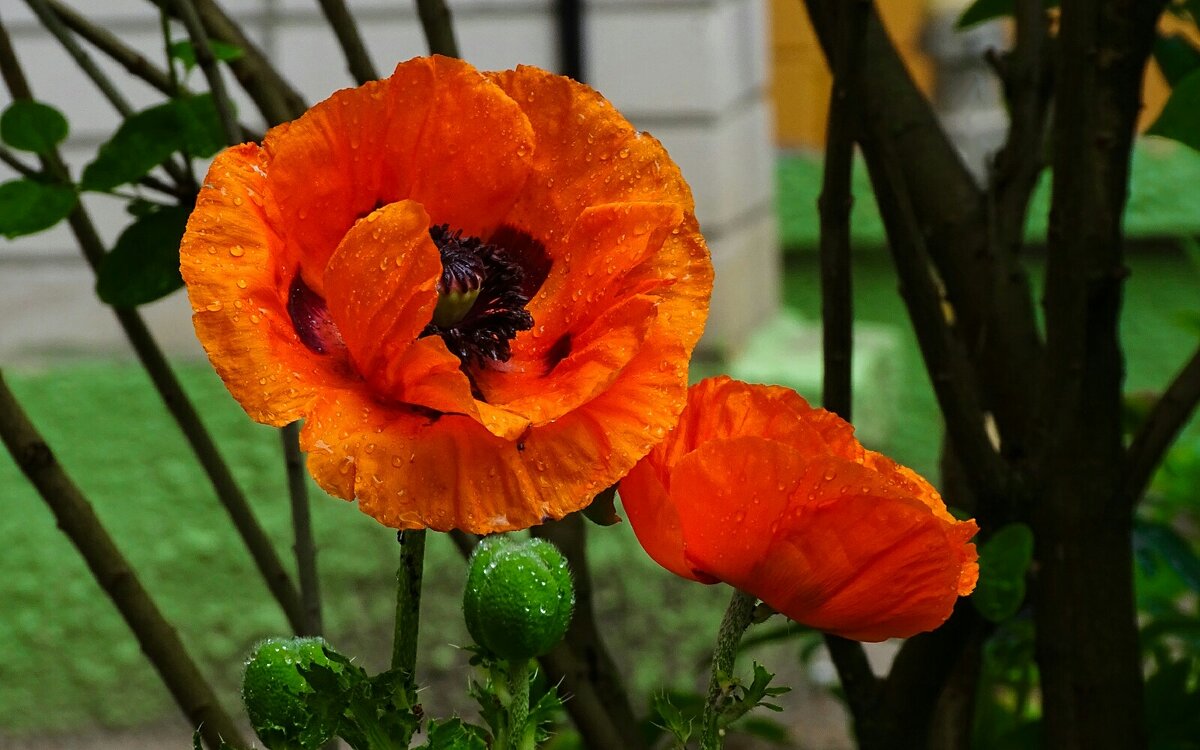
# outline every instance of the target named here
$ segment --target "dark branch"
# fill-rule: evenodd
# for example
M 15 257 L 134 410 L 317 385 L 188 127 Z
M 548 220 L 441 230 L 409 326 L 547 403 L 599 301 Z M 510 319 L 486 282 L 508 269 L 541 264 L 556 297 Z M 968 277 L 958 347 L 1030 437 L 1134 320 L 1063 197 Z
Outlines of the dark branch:
M 298 631 L 303 627 L 303 613 L 298 594 L 279 558 L 207 431 L 141 316 L 133 309 L 113 308 L 113 312 L 156 389 L 196 455 L 269 588 L 282 607 L 292 627 Z M 85 258 L 93 270 L 97 270 L 107 252 L 87 211 L 80 202 L 68 218 L 68 223 Z M 34 98 L 4 25 L 0 20 L 0 71 L 14 100 Z M 54 179 L 70 185 L 69 173 L 56 148 L 42 155 L 43 171 Z
M 220 119 L 227 145 L 236 145 L 241 142 L 241 130 L 236 118 L 234 105 L 225 86 L 223 77 L 209 42 L 209 36 L 197 12 L 195 3 L 190 0 L 174 0 L 174 6 L 186 29 L 192 44 L 197 64 L 202 71 L 209 85 Z
M 450 11 L 444 0 L 416 0 L 418 13 L 431 54 L 439 54 L 451 57 L 459 57 L 459 50 L 452 24 Z
M 1135 436 L 1126 453 L 1126 470 L 1124 480 L 1124 496 L 1131 505 L 1137 503 L 1144 494 L 1156 469 L 1162 461 L 1166 453 L 1196 410 L 1200 397 L 1200 349 L 1197 349 L 1153 406 Z
M 158 672 L 180 708 L 193 726 L 199 727 L 206 743 L 214 750 L 224 741 L 243 748 L 248 746 L 234 723 L 221 706 L 212 689 L 188 653 L 173 626 L 167 621 L 101 523 L 89 502 L 59 464 L 53 453 L 32 424 L 0 374 L 0 436 L 20 469 L 34 486 L 54 515 L 59 527 L 84 558 L 95 579 L 105 591 L 133 632 L 146 656 Z
M 350 74 L 360 85 L 379 77 L 370 59 L 354 19 L 343 0 L 319 0 L 321 8 L 336 36 L 346 58 Z

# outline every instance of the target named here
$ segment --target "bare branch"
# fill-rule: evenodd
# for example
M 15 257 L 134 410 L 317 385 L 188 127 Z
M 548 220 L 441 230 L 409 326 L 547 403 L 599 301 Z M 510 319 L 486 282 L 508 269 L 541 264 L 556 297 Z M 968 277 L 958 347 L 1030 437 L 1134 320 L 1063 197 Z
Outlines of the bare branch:
M 459 57 L 459 51 L 452 24 L 450 11 L 444 0 L 416 0 L 418 13 L 431 54 L 439 54 L 451 57 Z
M 1126 453 L 1126 468 L 1124 480 L 1124 495 L 1131 505 L 1137 503 L 1144 494 L 1157 468 L 1182 429 L 1195 412 L 1200 401 L 1200 348 L 1197 348 L 1185 365 L 1177 374 L 1152 408 L 1136 434 Z
M 173 626 L 167 621 L 101 523 L 87 499 L 61 467 L 53 453 L 32 424 L 0 374 L 0 436 L 20 469 L 35 487 L 54 515 L 59 527 L 84 558 L 94 577 L 108 595 L 134 634 L 146 656 L 158 672 L 180 708 L 192 725 L 198 727 L 206 743 L 215 750 L 224 741 L 243 748 L 248 746 L 234 723 L 221 706 L 212 689 L 188 653 Z
M 270 590 L 282 607 L 292 627 L 299 631 L 303 626 L 303 613 L 297 592 L 273 547 L 199 417 L 141 316 L 134 309 L 112 308 L 125 334 L 167 408 L 177 423 L 211 482 L 218 498 L 229 515 Z M 68 223 L 85 258 L 94 271 L 98 268 L 107 252 L 84 206 L 80 202 L 68 218 Z M 0 72 L 14 100 L 27 100 L 33 97 L 5 26 L 0 19 Z M 56 148 L 41 156 L 44 170 L 53 179 L 70 184 L 67 168 Z
M 208 34 L 202 23 L 192 0 L 174 0 L 174 6 L 185 27 L 192 42 L 197 64 L 201 69 L 209 85 L 221 122 L 227 145 L 236 145 L 241 142 L 241 130 L 236 119 L 234 105 L 225 86 L 223 77 L 209 42 Z
M 379 77 L 366 49 L 355 21 L 343 0 L 318 0 L 323 12 L 335 34 L 346 58 L 349 70 L 352 76 L 360 85 Z

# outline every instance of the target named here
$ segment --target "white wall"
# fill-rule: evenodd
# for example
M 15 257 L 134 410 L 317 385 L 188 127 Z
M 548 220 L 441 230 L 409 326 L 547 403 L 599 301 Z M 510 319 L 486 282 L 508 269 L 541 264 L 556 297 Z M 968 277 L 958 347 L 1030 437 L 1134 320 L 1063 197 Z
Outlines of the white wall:
M 703 345 L 711 351 L 729 352 L 778 307 L 779 279 L 770 104 L 767 99 L 767 5 L 765 0 L 592 0 L 586 14 L 585 65 L 589 82 L 607 96 L 636 125 L 661 139 L 682 169 L 696 194 L 698 218 L 712 250 L 717 278 L 710 321 Z M 68 231 L 61 227 L 41 235 L 0 242 L 0 362 L 9 363 L 127 351 L 111 313 L 93 299 L 91 277 Z M 120 119 L 20 0 L 0 0 L 0 11 L 30 77 L 35 96 L 65 111 L 73 129 L 63 152 L 77 175 Z M 224 0 L 221 5 L 233 14 L 310 102 L 353 84 L 336 41 L 314 0 Z M 449 0 L 465 59 L 484 69 L 508 68 L 520 63 L 555 68 L 556 40 L 550 0 Z M 398 0 L 349 0 L 377 68 L 385 75 L 396 62 L 427 52 L 413 8 Z M 157 15 L 146 0 L 66 1 L 156 62 L 163 58 Z M 143 309 L 169 353 L 198 354 L 182 293 Z M 86 200 L 105 240 L 111 244 L 127 220 L 118 201 L 90 194 Z M 93 55 L 138 108 L 158 102 L 158 94 L 97 53 Z M 239 91 L 243 120 L 254 123 L 253 107 Z M 0 164 L 0 180 L 15 176 Z M 194 86 L 204 85 L 197 71 Z

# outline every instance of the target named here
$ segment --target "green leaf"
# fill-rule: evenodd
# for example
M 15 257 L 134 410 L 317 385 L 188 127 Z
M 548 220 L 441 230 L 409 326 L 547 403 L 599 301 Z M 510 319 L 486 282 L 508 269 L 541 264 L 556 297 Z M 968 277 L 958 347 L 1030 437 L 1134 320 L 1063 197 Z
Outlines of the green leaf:
M 1171 138 L 1200 152 L 1200 68 L 1188 74 L 1173 88 L 1170 96 L 1162 112 L 1146 134 Z
M 978 24 L 998 18 L 1012 15 L 1014 11 L 1014 0 L 977 0 L 967 7 L 956 22 L 956 28 L 962 30 Z M 1056 7 L 1059 0 L 1048 0 L 1043 6 L 1047 8 Z
M 662 727 L 677 739 L 679 748 L 685 746 L 693 731 L 693 721 L 695 717 L 696 706 L 691 706 L 691 711 L 685 712 L 673 704 L 671 695 L 664 693 L 654 696 L 652 705 L 654 711 L 662 720 Z
M 1160 36 L 1155 41 L 1153 51 L 1154 57 L 1169 84 L 1173 87 L 1189 74 L 1200 68 L 1200 51 L 1182 35 Z
M 1013 616 L 1019 609 L 1025 598 L 1025 574 L 1032 559 L 1034 543 L 1033 533 L 1027 525 L 1013 522 L 999 529 L 979 550 L 979 580 L 971 599 L 978 612 L 992 622 L 1001 622 Z
M 81 185 L 84 190 L 105 191 L 138 180 L 177 151 L 182 151 L 194 157 L 212 156 L 224 146 L 222 126 L 214 101 L 210 94 L 175 99 L 139 112 L 126 119 L 111 138 L 101 146 L 95 160 L 84 169 Z
M 69 128 L 66 118 L 54 107 L 37 101 L 24 100 L 13 102 L 0 116 L 0 138 L 6 143 L 16 149 L 42 154 L 49 152 L 67 137 Z
M 428 729 L 428 741 L 419 747 L 425 750 L 487 750 L 486 733 L 481 728 L 465 723 L 460 719 L 454 718 L 447 720 L 430 722 Z
M 1180 577 L 1187 586 L 1196 592 L 1200 592 L 1200 559 L 1190 542 L 1165 523 L 1144 521 L 1139 519 L 1135 521 L 1133 532 L 1134 554 L 1147 572 L 1153 572 L 1155 555 Z
M 179 60 L 184 66 L 185 70 L 190 71 L 197 63 L 194 46 L 190 40 L 182 40 L 171 43 L 170 48 L 170 53 L 173 58 Z M 219 61 L 229 62 L 242 58 L 245 54 L 243 48 L 217 40 L 209 40 L 209 46 L 215 58 Z
M 48 229 L 67 217 L 77 204 L 78 197 L 72 186 L 42 183 L 25 177 L 0 184 L 0 235 L 10 238 L 32 234 Z
M 116 307 L 130 308 L 158 300 L 184 285 L 179 270 L 179 246 L 191 208 L 169 205 L 139 218 L 122 232 L 113 249 L 105 258 L 98 272 L 97 292 L 101 300 Z

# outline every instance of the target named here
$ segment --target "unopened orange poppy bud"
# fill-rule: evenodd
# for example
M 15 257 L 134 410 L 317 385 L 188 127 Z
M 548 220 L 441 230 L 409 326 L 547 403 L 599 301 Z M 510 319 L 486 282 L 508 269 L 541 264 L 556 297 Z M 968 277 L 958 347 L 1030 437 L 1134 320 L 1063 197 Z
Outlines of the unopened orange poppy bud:
M 758 598 L 794 620 L 827 632 L 867 642 L 909 636 L 935 628 L 948 618 L 958 597 L 971 593 L 978 576 L 977 553 L 970 540 L 978 530 L 974 521 L 956 521 L 932 486 L 913 471 L 860 446 L 851 426 L 832 413 L 811 407 L 793 391 L 781 387 L 751 385 L 720 376 L 692 386 L 679 426 L 623 479 L 618 490 L 635 534 L 652 559 L 681 576 L 706 583 L 723 581 Z

